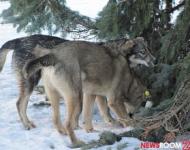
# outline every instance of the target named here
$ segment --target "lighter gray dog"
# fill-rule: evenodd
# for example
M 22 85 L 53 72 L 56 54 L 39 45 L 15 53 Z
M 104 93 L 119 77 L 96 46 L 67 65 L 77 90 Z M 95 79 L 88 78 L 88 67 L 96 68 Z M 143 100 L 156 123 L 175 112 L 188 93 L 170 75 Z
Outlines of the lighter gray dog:
M 141 49 L 136 52 L 134 41 L 129 40 L 120 43 L 120 49 L 116 51 L 109 49 L 109 45 L 105 46 L 101 44 L 81 41 L 69 41 L 58 45 L 53 49 L 49 50 L 41 47 L 36 47 L 34 50 L 34 55 L 38 58 L 28 62 L 23 71 L 27 78 L 40 69 L 42 69 L 42 77 L 46 93 L 51 102 L 54 114 L 53 116 L 55 124 L 58 130 L 69 135 L 71 140 L 74 145 L 79 145 L 81 142 L 75 136 L 72 126 L 73 119 L 81 112 L 79 112 L 82 102 L 82 97 L 83 93 L 90 96 L 95 95 L 105 96 L 108 100 L 108 104 L 111 110 L 116 113 L 119 120 L 124 120 L 128 118 L 128 114 L 135 112 L 139 107 L 143 99 L 143 92 L 139 90 L 138 82 L 131 72 L 128 61 L 127 61 L 126 57 L 128 57 L 131 65 L 140 64 L 148 65 L 153 63 L 154 58 L 147 49 Z M 64 97 L 67 110 L 67 114 L 65 123 L 64 127 L 60 121 L 59 102 L 59 97 Z M 135 83 L 137 88 L 131 88 L 131 84 Z M 141 94 L 137 94 L 134 98 L 134 91 Z M 125 107 L 125 106 L 127 106 L 127 111 Z

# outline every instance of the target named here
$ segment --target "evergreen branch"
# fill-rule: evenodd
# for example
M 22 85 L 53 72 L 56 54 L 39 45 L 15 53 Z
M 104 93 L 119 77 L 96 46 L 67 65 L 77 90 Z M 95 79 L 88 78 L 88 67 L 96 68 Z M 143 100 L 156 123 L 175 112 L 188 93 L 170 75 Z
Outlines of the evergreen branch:
M 75 30 L 73 30 L 68 28 L 64 30 L 67 31 L 69 33 L 82 33 L 90 31 L 87 29 L 83 29 L 79 30 L 81 29 Z
M 165 12 L 166 13 L 172 13 L 180 8 L 185 5 L 185 0 L 181 2 L 181 3 L 170 9 L 166 9 Z
M 76 11 L 74 11 L 70 9 L 62 2 L 58 0 L 42 0 L 39 2 L 38 0 L 30 1 L 21 1 L 14 0 L 10 1 L 11 5 L 8 9 L 4 10 L 2 14 L 1 15 L 6 22 L 3 23 L 12 23 L 16 26 L 18 31 L 25 30 L 25 32 L 33 33 L 37 31 L 37 32 L 41 32 L 42 29 L 46 29 L 48 30 L 50 34 L 55 33 L 59 31 L 61 31 L 65 33 L 89 33 L 89 31 L 93 30 L 97 30 L 95 26 L 95 21 L 88 17 L 80 14 Z
M 128 0 L 119 0 L 117 4 L 118 4 L 118 5 L 127 1 Z
M 166 9 L 161 11 L 157 9 L 155 11 L 159 14 L 154 17 L 156 18 L 152 18 L 150 21 L 150 23 L 151 25 L 154 21 L 154 19 L 157 19 L 161 17 L 162 15 L 162 13 L 167 13 L 168 14 L 172 13 L 180 8 L 185 5 L 185 0 L 183 1 L 179 4 L 177 6 L 173 7 L 170 9 Z
M 93 21 L 88 17 L 79 15 L 77 12 L 71 10 L 65 6 L 60 5 L 60 3 L 56 0 L 48 0 L 48 5 L 52 11 L 54 15 L 58 18 L 60 23 L 61 23 L 64 30 L 69 33 L 83 33 L 93 29 L 93 30 L 97 30 Z M 70 25 L 65 26 L 64 19 L 64 18 L 70 20 Z M 86 29 L 81 29 L 80 27 L 76 30 L 75 28 L 74 31 L 72 25 L 76 26 L 77 29 L 77 25 L 81 26 Z

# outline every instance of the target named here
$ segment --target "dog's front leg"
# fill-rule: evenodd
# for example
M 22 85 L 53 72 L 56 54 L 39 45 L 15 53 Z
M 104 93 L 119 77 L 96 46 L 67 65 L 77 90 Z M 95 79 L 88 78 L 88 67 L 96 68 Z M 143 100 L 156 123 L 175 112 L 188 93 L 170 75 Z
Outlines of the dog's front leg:
M 87 132 L 91 132 L 93 131 L 92 118 L 93 107 L 94 105 L 95 97 L 94 95 L 90 95 L 85 93 L 83 95 L 83 109 L 82 113 L 83 119 L 83 126 L 86 131 Z
M 105 122 L 110 124 L 114 124 L 118 125 L 118 124 L 112 117 L 109 110 L 107 100 L 105 97 L 101 96 L 96 96 L 96 100 L 95 100 L 99 109 L 101 115 Z
M 121 122 L 121 123 L 125 128 L 127 125 L 126 121 L 122 121 L 125 120 L 128 118 L 127 111 L 126 111 L 124 103 L 121 102 L 123 101 L 120 101 L 114 98 L 109 98 L 108 101 L 108 105 L 111 110 L 117 115 L 119 122 Z

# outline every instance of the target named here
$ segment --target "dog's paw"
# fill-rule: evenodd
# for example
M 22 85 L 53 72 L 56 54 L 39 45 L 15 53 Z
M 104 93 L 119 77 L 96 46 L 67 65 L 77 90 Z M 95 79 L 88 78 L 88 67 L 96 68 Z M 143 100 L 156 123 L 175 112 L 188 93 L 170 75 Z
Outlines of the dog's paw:
M 77 126 L 72 129 L 77 130 L 82 129 L 82 127 L 78 126 Z
M 78 123 L 72 123 L 72 129 L 80 129 L 81 128 Z
M 86 143 L 80 140 L 77 140 L 77 141 L 73 143 L 70 147 L 71 148 L 79 148 L 85 145 Z
M 26 130 L 29 130 L 36 127 L 36 126 L 33 122 L 30 121 L 26 123 L 25 122 L 24 126 Z
M 107 123 L 111 126 L 117 127 L 121 127 L 122 125 L 119 121 L 113 120 Z
M 58 132 L 63 135 L 67 135 L 67 133 L 64 127 L 60 127 L 62 128 L 57 128 Z
M 83 129 L 88 133 L 95 131 L 94 130 L 92 125 L 88 125 L 84 123 L 83 124 Z
M 85 130 L 87 133 L 96 132 L 98 131 L 93 128 L 85 128 Z
M 127 127 L 131 126 L 133 119 L 121 119 L 120 117 L 119 121 L 125 129 L 125 127 Z

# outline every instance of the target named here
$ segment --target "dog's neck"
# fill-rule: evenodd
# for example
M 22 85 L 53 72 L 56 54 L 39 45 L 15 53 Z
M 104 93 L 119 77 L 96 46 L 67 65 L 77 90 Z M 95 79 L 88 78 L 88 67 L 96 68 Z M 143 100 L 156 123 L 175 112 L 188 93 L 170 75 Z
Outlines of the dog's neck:
M 119 57 L 117 56 L 122 55 L 121 51 L 120 50 L 123 44 L 125 44 L 128 39 L 120 39 L 118 40 L 109 40 L 111 41 L 97 43 L 97 44 L 105 47 L 106 51 L 110 56 L 115 57 Z
M 133 69 L 131 69 L 128 65 L 128 70 L 125 76 L 125 78 L 128 78 L 124 80 L 129 82 L 127 83 L 122 83 L 123 88 L 125 95 L 126 99 L 130 101 L 133 101 L 135 98 L 135 102 L 139 102 L 139 103 L 143 101 L 144 99 L 143 95 L 144 95 L 145 90 L 147 89 L 143 84 L 138 77 L 134 72 Z

